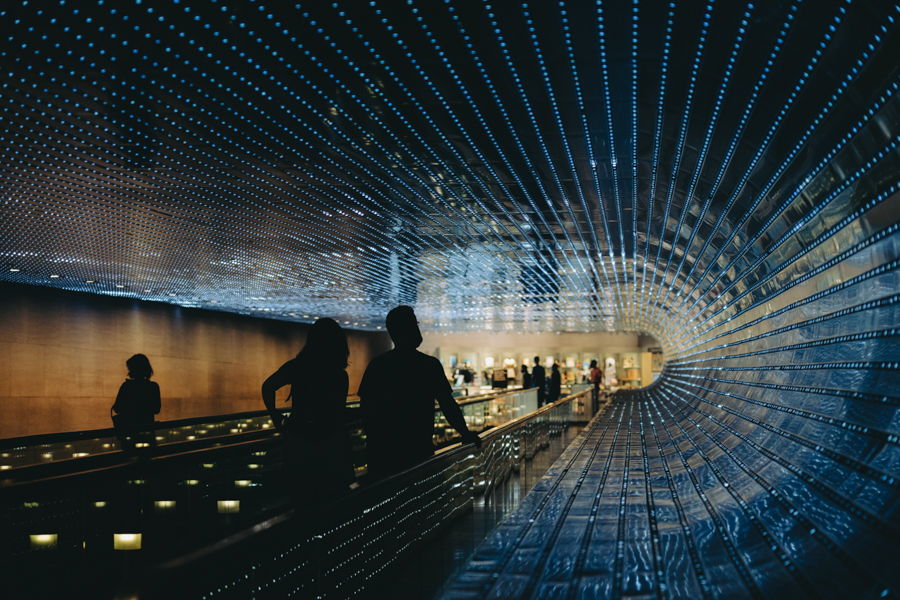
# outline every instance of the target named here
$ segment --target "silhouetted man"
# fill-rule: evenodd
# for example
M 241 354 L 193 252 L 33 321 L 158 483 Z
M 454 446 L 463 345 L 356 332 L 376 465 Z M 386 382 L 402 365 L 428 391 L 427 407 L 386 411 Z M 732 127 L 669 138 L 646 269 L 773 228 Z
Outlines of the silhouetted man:
M 532 384 L 538 391 L 538 407 L 544 406 L 545 401 L 545 396 L 546 392 L 545 388 L 546 380 L 545 368 L 540 364 L 540 360 L 537 355 L 534 359 L 535 366 L 532 371 Z
M 413 309 L 408 306 L 399 306 L 388 313 L 386 326 L 396 348 L 370 361 L 363 378 L 359 390 L 367 443 L 368 470 L 372 478 L 380 478 L 405 469 L 432 456 L 434 449 L 432 441 L 434 430 L 434 401 L 437 400 L 449 424 L 461 434 L 463 443 L 474 443 L 480 448 L 480 438 L 468 430 L 461 410 L 452 395 L 452 390 L 439 360 L 415 350 L 423 341 Z

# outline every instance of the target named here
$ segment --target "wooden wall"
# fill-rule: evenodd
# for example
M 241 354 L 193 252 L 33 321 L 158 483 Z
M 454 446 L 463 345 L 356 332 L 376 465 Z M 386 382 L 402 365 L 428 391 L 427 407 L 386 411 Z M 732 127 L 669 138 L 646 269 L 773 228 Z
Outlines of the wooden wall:
M 264 409 L 259 390 L 264 379 L 302 348 L 309 325 L 247 317 L 228 313 L 184 308 L 165 304 L 13 284 L 0 284 L 0 438 L 111 427 L 109 410 L 127 373 L 124 361 L 137 352 L 148 355 L 162 393 L 162 411 L 157 421 Z M 355 394 L 368 361 L 392 347 L 387 333 L 347 331 L 350 348 L 350 393 Z M 278 397 L 287 397 L 287 387 Z

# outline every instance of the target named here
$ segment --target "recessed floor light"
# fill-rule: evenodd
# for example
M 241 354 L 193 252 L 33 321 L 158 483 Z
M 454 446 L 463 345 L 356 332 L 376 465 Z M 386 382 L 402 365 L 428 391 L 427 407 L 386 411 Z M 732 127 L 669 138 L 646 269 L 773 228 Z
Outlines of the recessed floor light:
M 173 293 L 169 293 L 168 296 L 173 297 L 177 295 Z
M 93 280 L 88 280 L 84 282 L 87 284 L 92 284 L 96 282 Z
M 58 278 L 61 276 L 57 275 L 50 275 L 50 278 Z
M 20 269 L 14 268 L 10 268 L 9 271 L 12 272 L 20 272 Z
M 218 301 L 214 300 L 209 301 L 212 303 L 218 303 L 216 302 Z
M 143 291 L 145 292 L 143 293 L 149 293 L 152 291 L 148 289 L 147 289 Z
M 119 289 L 126 287 L 123 285 L 118 285 L 117 283 L 116 288 L 121 288 Z

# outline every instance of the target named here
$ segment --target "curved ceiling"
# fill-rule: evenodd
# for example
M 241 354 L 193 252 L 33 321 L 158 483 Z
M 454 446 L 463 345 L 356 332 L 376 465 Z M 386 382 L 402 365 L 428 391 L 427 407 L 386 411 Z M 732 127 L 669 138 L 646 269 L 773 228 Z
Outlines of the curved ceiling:
M 307 322 L 326 314 L 355 329 L 381 328 L 386 311 L 398 303 L 414 304 L 423 329 L 446 331 L 645 331 L 658 338 L 668 357 L 662 378 L 615 406 L 628 431 L 666 430 L 658 461 L 628 462 L 617 446 L 610 459 L 621 482 L 642 469 L 665 511 L 643 515 L 649 522 L 666 513 L 672 529 L 657 537 L 629 520 L 629 534 L 674 569 L 688 569 L 677 534 L 697 535 L 698 581 L 703 597 L 728 597 L 739 576 L 748 597 L 782 596 L 789 580 L 818 597 L 883 597 L 900 584 L 900 386 L 900 194 L 899 7 L 885 1 L 641 2 L 496 2 L 460 1 L 266 3 L 247 0 L 29 2 L 0 7 L 0 169 L 0 279 Z
M 19 2 L 0 10 L 2 105 L 1 279 L 298 321 L 333 315 L 350 328 L 380 327 L 387 310 L 399 303 L 414 304 L 424 329 L 549 331 L 646 330 L 671 345 L 702 318 L 785 284 L 773 275 L 826 238 L 821 211 L 845 215 L 889 190 L 896 162 L 897 8 L 886 2 L 543 2 L 531 4 L 447 1 L 278 3 L 205 0 Z M 867 193 L 849 195 L 862 181 Z

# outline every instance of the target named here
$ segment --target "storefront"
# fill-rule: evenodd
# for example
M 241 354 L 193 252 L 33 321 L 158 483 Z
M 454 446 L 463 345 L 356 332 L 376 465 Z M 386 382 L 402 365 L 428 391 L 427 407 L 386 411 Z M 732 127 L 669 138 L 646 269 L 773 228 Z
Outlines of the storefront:
M 521 387 L 523 383 L 523 366 L 531 374 L 537 357 L 549 375 L 552 366 L 558 363 L 563 387 L 588 382 L 591 362 L 596 360 L 603 373 L 603 386 L 619 388 L 637 388 L 649 386 L 661 373 L 664 362 L 663 351 L 652 337 L 635 334 L 594 333 L 590 334 L 548 334 L 488 333 L 483 332 L 466 334 L 427 334 L 420 350 L 438 358 L 455 389 L 467 391 L 468 395 L 493 388 Z

